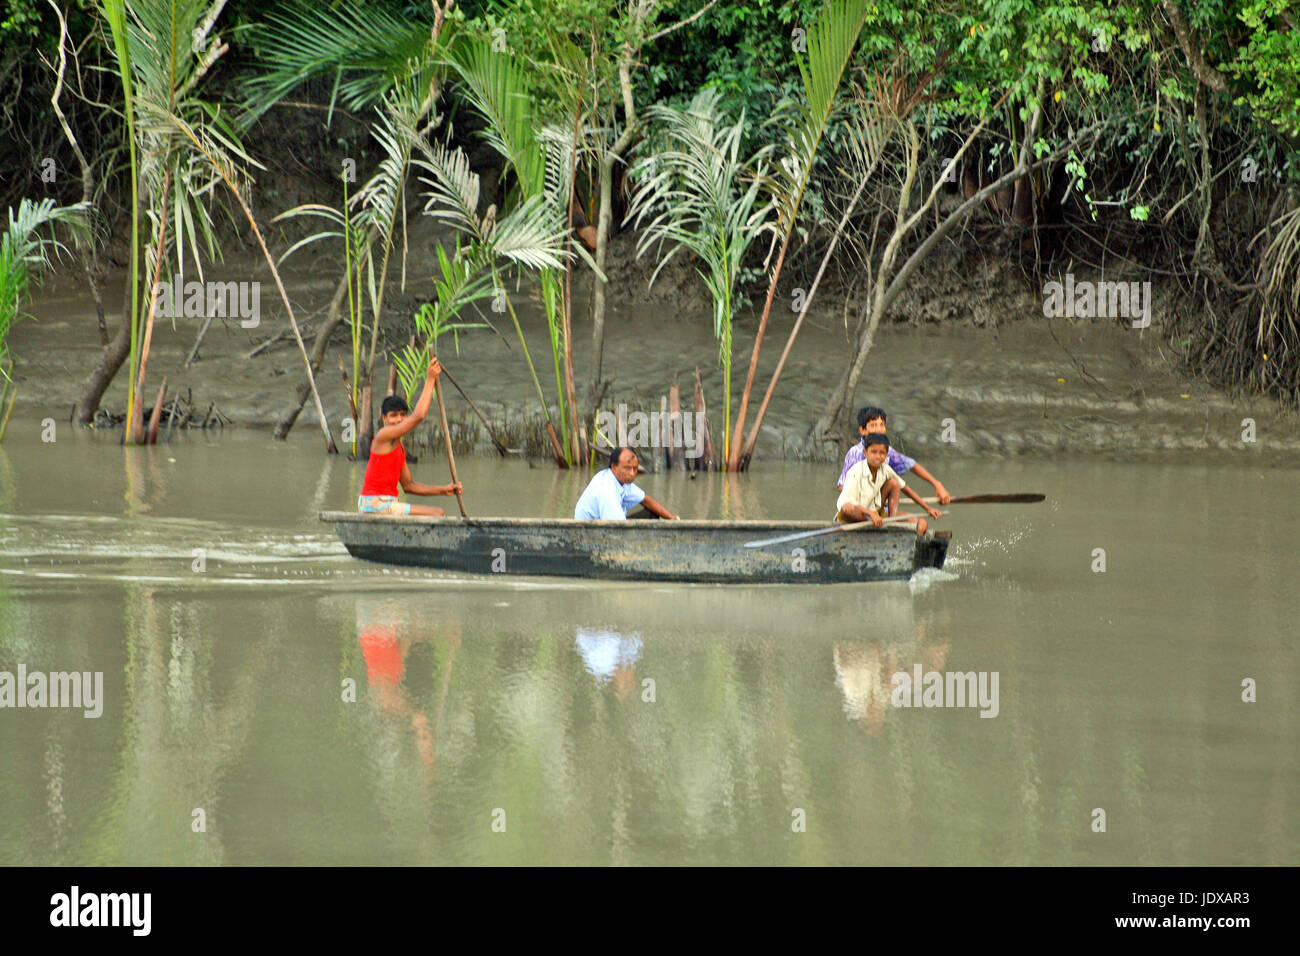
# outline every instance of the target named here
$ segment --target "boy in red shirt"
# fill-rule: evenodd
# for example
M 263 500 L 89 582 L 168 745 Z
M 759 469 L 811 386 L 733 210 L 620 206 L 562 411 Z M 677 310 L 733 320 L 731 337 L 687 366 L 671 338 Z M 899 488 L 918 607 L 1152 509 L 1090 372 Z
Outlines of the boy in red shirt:
M 385 398 L 381 406 L 382 426 L 372 441 L 362 491 L 358 501 L 358 509 L 364 513 L 394 516 L 413 515 L 443 516 L 446 512 L 438 507 L 402 503 L 397 500 L 398 483 L 408 495 L 448 495 L 463 493 L 463 486 L 459 483 L 444 486 L 426 485 L 414 481 L 407 465 L 402 437 L 418 425 L 427 415 L 441 367 L 436 357 L 431 357 L 425 385 L 414 411 L 409 413 L 406 401 L 400 395 L 391 395 Z

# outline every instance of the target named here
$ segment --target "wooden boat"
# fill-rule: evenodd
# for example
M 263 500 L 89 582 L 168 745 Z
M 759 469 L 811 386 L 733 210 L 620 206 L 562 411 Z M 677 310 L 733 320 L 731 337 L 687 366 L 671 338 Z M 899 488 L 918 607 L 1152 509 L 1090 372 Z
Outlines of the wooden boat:
M 320 513 L 321 520 L 332 524 L 352 556 L 375 562 L 477 574 L 542 575 L 618 580 L 732 583 L 821 583 L 906 580 L 919 568 L 943 566 L 951 532 L 934 530 L 919 536 L 912 529 L 887 527 L 829 534 L 758 548 L 746 548 L 748 542 L 827 527 L 818 521 L 578 521 L 571 519 L 424 517 L 393 517 L 338 511 Z

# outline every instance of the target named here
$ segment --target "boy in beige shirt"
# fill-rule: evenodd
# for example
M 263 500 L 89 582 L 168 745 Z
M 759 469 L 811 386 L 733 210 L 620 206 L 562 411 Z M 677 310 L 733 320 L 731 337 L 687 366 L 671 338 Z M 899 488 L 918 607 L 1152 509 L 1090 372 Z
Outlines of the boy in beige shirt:
M 842 490 L 837 502 L 837 520 L 849 522 L 871 521 L 877 528 L 883 525 L 881 493 L 887 481 L 894 480 L 904 493 L 929 513 L 934 513 L 916 493 L 909 488 L 886 462 L 889 448 L 887 437 L 883 434 L 866 435 L 864 460 L 852 466 L 845 476 Z M 925 517 L 908 515 L 905 523 L 915 522 L 918 535 L 929 529 Z

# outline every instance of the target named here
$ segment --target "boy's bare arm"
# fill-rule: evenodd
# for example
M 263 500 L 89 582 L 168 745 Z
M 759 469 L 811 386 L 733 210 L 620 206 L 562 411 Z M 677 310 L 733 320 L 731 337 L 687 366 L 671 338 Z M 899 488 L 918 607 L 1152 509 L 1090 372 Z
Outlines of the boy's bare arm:
M 458 483 L 442 486 L 422 484 L 411 480 L 409 483 L 403 484 L 403 488 L 408 494 L 430 496 L 463 494 L 463 484 Z
M 911 470 L 919 477 L 932 485 L 941 504 L 950 504 L 951 496 L 947 491 L 940 481 L 936 478 L 926 469 L 918 463 L 914 463 Z
M 408 465 L 404 465 L 399 480 L 404 491 L 409 494 L 429 496 L 444 495 L 451 495 L 463 492 L 463 485 L 458 482 L 447 486 L 428 485 L 414 481 Z
M 426 382 L 415 408 L 398 424 L 382 427 L 375 435 L 375 442 L 394 443 L 424 420 L 428 413 L 434 392 L 435 383 L 441 372 L 441 365 L 435 357 L 431 359 L 426 378 Z
M 427 415 L 434 393 L 437 380 L 443 370 L 436 356 L 431 355 L 426 375 L 426 382 L 413 414 L 421 420 Z
M 924 502 L 923 498 L 916 493 L 910 486 L 904 485 L 901 490 L 933 518 L 940 518 L 940 512 L 936 509 L 931 507 Z M 914 466 L 913 470 L 917 470 Z

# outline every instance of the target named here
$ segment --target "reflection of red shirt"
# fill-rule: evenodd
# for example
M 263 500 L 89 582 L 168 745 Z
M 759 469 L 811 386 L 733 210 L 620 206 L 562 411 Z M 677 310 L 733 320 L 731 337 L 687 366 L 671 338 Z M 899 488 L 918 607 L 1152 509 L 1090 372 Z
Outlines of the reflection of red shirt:
M 399 479 L 406 460 L 404 447 L 399 441 L 391 452 L 384 454 L 371 454 L 368 460 L 361 496 L 380 495 L 397 497 Z
M 404 662 L 397 638 L 390 630 L 383 628 L 370 628 L 361 633 L 360 642 L 367 667 L 367 678 L 370 685 L 382 684 L 397 685 L 401 682 L 404 670 Z

